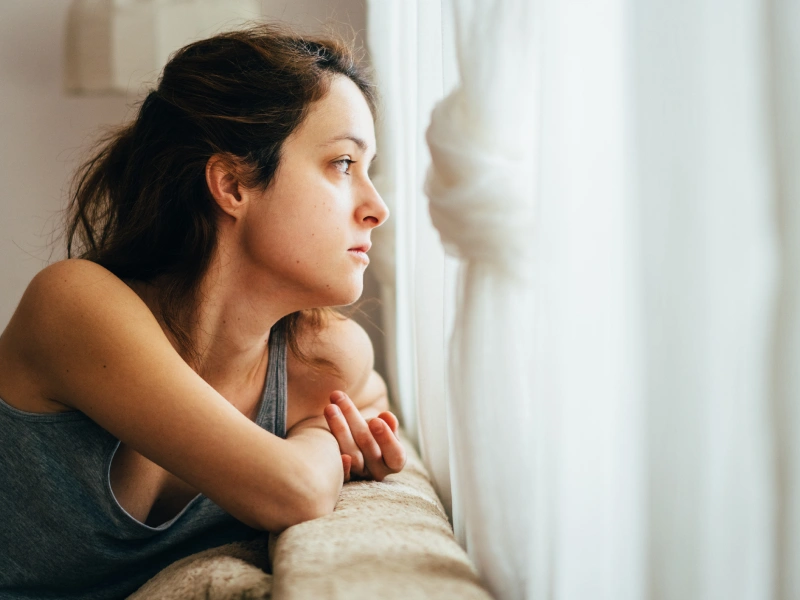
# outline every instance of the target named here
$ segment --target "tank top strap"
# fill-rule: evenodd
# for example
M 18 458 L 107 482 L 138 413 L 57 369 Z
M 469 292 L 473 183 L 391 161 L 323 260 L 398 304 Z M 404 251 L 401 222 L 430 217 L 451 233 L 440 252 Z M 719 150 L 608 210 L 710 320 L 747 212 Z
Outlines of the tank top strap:
M 258 414 L 256 420 L 256 424 L 282 438 L 286 437 L 287 380 L 286 363 L 287 341 L 285 323 L 285 319 L 281 319 L 271 328 L 268 345 L 269 354 L 267 371 Z

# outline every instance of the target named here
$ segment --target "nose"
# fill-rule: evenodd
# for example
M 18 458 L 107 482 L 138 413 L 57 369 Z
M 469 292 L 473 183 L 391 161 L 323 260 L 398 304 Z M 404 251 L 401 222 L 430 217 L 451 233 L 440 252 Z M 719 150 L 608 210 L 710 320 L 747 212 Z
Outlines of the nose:
M 379 226 L 389 218 L 390 214 L 389 209 L 374 186 L 371 181 L 367 180 L 361 201 L 358 208 L 357 216 L 357 220 L 362 223 L 368 223 L 373 228 Z

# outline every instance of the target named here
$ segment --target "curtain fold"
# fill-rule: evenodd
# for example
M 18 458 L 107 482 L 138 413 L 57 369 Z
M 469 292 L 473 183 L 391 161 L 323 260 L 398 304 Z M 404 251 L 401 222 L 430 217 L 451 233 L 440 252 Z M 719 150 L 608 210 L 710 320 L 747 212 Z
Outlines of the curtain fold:
M 690 6 L 652 0 L 633 9 L 636 152 L 636 200 L 640 207 L 639 236 L 642 241 L 641 291 L 646 319 L 644 330 L 648 520 L 648 549 L 651 592 L 665 598 L 714 598 L 765 599 L 774 597 L 774 507 L 778 491 L 775 486 L 771 394 L 771 353 L 778 260 L 767 77 L 766 4 L 754 0 L 725 5 L 725 20 L 718 19 L 721 2 L 707 1 Z
M 381 275 L 384 303 L 384 321 L 387 325 L 387 356 L 397 358 L 389 381 L 394 403 L 398 406 L 404 427 L 417 445 L 448 515 L 452 516 L 451 479 L 445 379 L 445 324 L 443 320 L 445 285 L 443 281 L 444 253 L 427 213 L 427 200 L 422 192 L 422 184 L 429 157 L 423 134 L 433 105 L 443 94 L 441 19 L 442 12 L 439 0 L 399 2 L 392 0 L 370 0 L 367 5 L 368 39 L 371 60 L 381 93 L 381 113 L 378 123 L 378 158 L 372 171 L 376 188 L 389 205 L 392 215 L 386 225 L 374 231 L 375 247 L 381 257 L 388 252 L 394 266 L 384 269 L 387 260 L 379 260 L 379 269 L 388 275 Z
M 460 78 L 457 86 L 434 110 L 426 136 L 433 160 L 426 182 L 431 218 L 448 252 L 462 260 L 457 280 L 455 321 L 449 349 L 449 416 L 453 450 L 454 496 L 461 500 L 466 548 L 491 591 L 501 597 L 523 597 L 527 590 L 532 544 L 531 480 L 523 474 L 534 473 L 528 428 L 532 414 L 530 368 L 533 355 L 530 233 L 533 221 L 535 103 L 530 113 L 534 69 L 516 69 L 519 64 L 533 66 L 532 13 L 528 2 L 505 2 L 503 11 L 480 1 L 455 4 L 455 43 Z
M 781 253 L 780 288 L 775 318 L 774 373 L 774 417 L 776 468 L 779 495 L 775 521 L 777 560 L 776 599 L 785 600 L 800 598 L 800 467 L 800 330 L 800 168 L 800 116 L 796 108 L 800 105 L 800 4 L 791 0 L 773 0 L 767 25 L 772 63 L 770 68 L 773 116 L 772 120 L 776 182 L 777 232 Z
M 689 5 L 660 0 L 506 0 L 464 0 L 444 4 L 441 39 L 421 16 L 436 1 L 417 1 L 417 17 L 389 25 L 417 28 L 416 77 L 396 63 L 392 74 L 399 99 L 426 77 L 448 77 L 448 54 L 454 54 L 457 78 L 431 114 L 426 135 L 431 161 L 425 184 L 430 222 L 416 192 L 428 157 L 416 146 L 386 148 L 412 156 L 417 170 L 407 175 L 409 202 L 396 201 L 409 227 L 395 247 L 410 267 L 396 278 L 410 277 L 407 347 L 398 341 L 398 368 L 414 369 L 421 443 L 442 489 L 450 485 L 454 529 L 490 591 L 499 599 L 791 600 L 800 595 L 800 269 L 800 4 L 791 0 L 699 0 Z M 416 117 L 404 123 L 409 135 L 420 135 L 425 102 L 416 100 Z M 448 256 L 443 260 L 430 236 L 432 223 Z M 441 54 L 428 55 L 430 39 L 443 44 Z
M 541 98 L 540 166 L 537 223 L 530 240 L 536 247 L 535 271 L 539 313 L 533 334 L 537 345 L 534 373 L 534 401 L 540 410 L 528 425 L 543 440 L 538 494 L 546 498 L 546 537 L 540 541 L 533 571 L 550 579 L 536 581 L 540 593 L 505 597 L 633 600 L 645 597 L 647 577 L 645 492 L 644 419 L 641 300 L 638 292 L 641 249 L 638 234 L 638 205 L 633 197 L 634 141 L 625 0 L 604 0 L 593 3 L 547 1 L 539 3 L 541 72 L 534 92 Z M 537 527 L 528 534 L 538 539 L 544 535 Z

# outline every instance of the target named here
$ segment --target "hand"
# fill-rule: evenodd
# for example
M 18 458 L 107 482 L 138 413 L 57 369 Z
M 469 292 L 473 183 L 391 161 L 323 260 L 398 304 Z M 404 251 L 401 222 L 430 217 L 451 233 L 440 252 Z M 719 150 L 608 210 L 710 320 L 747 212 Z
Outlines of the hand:
M 330 429 L 336 438 L 342 455 L 345 483 L 353 478 L 370 479 L 381 481 L 389 474 L 399 472 L 406 464 L 406 453 L 397 436 L 398 419 L 389 411 L 382 412 L 375 418 L 366 421 L 350 398 L 344 392 L 336 391 L 330 395 L 331 404 L 325 408 L 324 413 Z

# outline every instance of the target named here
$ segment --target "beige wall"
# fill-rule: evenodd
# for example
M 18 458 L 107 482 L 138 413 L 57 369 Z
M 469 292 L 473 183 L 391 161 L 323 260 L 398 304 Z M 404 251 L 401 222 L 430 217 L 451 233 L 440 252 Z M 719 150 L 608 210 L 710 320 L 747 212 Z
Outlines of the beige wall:
M 68 177 L 89 137 L 100 124 L 120 123 L 127 113 L 125 98 L 67 98 L 61 90 L 63 34 L 68 0 L 14 0 L 0 3 L 0 186 L 0 325 L 5 326 L 29 280 L 47 263 L 52 253 L 54 259 L 64 255 L 59 245 L 48 245 L 58 224 Z
M 129 114 L 129 107 L 137 98 L 111 97 L 67 97 L 61 89 L 65 22 L 70 0 L 1 0 L 0 5 L 0 186 L 0 329 L 5 327 L 29 281 L 43 266 L 64 256 L 63 245 L 57 240 L 69 177 L 92 138 L 102 126 L 120 124 Z M 321 0 L 262 0 L 265 15 L 295 23 L 312 30 L 317 29 L 330 18 L 350 24 L 362 41 L 365 15 L 364 0 L 325 1 Z M 382 366 L 382 339 L 376 328 L 365 324 L 376 344 L 377 362 Z M 365 297 L 375 294 L 375 283 L 368 277 Z M 371 317 L 379 323 L 378 310 Z

